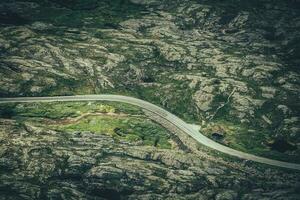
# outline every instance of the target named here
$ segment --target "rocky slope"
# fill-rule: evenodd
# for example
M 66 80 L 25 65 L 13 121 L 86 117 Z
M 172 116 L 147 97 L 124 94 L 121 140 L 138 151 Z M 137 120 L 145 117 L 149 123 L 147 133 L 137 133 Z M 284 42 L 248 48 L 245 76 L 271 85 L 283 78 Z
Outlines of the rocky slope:
M 298 0 L 285 1 L 255 0 L 251 1 L 191 0 L 82 0 L 67 1 L 48 0 L 2 0 L 0 4 L 0 97 L 115 93 L 135 96 L 161 106 L 189 122 L 200 125 L 203 134 L 220 137 L 219 141 L 236 149 L 283 160 L 299 162 L 300 158 L 299 116 L 300 84 L 299 66 L 300 39 L 300 8 Z M 79 136 L 65 132 L 61 133 L 45 130 L 37 133 L 32 130 L 25 130 L 13 121 L 4 119 L 1 126 L 1 175 L 7 181 L 1 185 L 2 198 L 16 199 L 16 196 L 9 197 L 13 192 L 20 198 L 68 198 L 64 194 L 75 199 L 82 196 L 93 199 L 96 193 L 100 199 L 115 194 L 115 198 L 150 199 L 168 198 L 219 199 L 256 199 L 260 198 L 273 199 L 298 199 L 294 195 L 299 187 L 297 174 L 247 167 L 229 166 L 220 161 L 211 161 L 212 156 L 220 156 L 203 149 L 196 154 L 195 149 L 188 154 L 172 150 L 158 150 L 154 148 L 142 148 L 114 142 L 111 137 L 89 133 Z M 182 141 L 190 141 L 185 136 Z M 201 157 L 207 151 L 209 155 Z
M 208 135 L 212 134 L 207 127 L 219 127 L 227 133 L 224 143 L 241 150 L 263 155 L 280 158 L 299 155 L 299 73 L 299 30 L 300 22 L 298 1 L 287 2 L 283 1 L 231 1 L 227 2 L 219 1 L 154 1 L 122 0 L 116 1 L 63 1 L 9 1 L 5 0 L 0 3 L 0 56 L 0 96 L 9 96 L 56 95 L 98 93 L 121 93 L 136 96 L 160 105 L 185 119 L 194 123 L 202 124 L 203 132 Z M 281 139 L 291 148 L 276 149 L 270 153 L 270 145 Z M 248 149 L 250 136 L 253 145 Z
M 48 112 L 34 111 L 29 115 L 20 103 L 17 107 L 24 110 L 11 115 L 1 115 L 0 126 L 1 149 L 0 154 L 0 199 L 114 199 L 208 199 L 224 200 L 245 199 L 299 199 L 299 173 L 270 168 L 266 166 L 258 166 L 257 164 L 228 158 L 204 148 L 163 120 L 146 112 L 145 114 L 153 120 L 160 123 L 172 132 L 172 143 L 177 144 L 170 148 L 161 148 L 144 144 L 139 142 L 129 142 L 101 131 L 97 132 L 83 131 L 60 131 L 40 125 L 45 123 L 49 125 L 53 119 L 48 118 L 53 112 L 51 105 L 46 106 L 51 108 Z M 70 119 L 65 117 L 61 118 L 55 118 L 57 124 L 63 124 Z M 26 108 L 34 108 L 34 104 Z M 116 111 L 115 116 L 120 115 Z M 70 104 L 65 106 L 70 108 Z M 129 123 L 130 127 L 134 124 Z

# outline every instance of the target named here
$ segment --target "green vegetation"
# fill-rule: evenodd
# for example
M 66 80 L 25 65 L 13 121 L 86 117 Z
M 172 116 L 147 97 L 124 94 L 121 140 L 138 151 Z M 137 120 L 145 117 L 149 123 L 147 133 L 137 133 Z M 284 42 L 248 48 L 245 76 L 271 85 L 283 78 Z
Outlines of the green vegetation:
M 40 117 L 52 119 L 57 119 L 69 117 L 77 117 L 85 113 L 92 113 L 96 112 L 105 113 L 123 113 L 134 114 L 138 115 L 143 113 L 141 109 L 128 104 L 123 103 L 109 102 L 101 103 L 103 102 L 47 102 L 43 103 L 34 103 L 12 104 L 0 104 L 0 117 L 7 118 L 8 116 L 13 117 Z
M 69 0 L 65 1 L 58 0 L 50 1 L 44 0 L 40 1 L 34 0 L 29 0 L 38 3 L 43 6 L 36 9 L 32 10 L 31 14 L 26 17 L 26 19 L 21 19 L 26 22 L 39 21 L 43 21 L 51 23 L 58 26 L 81 27 L 83 26 L 88 27 L 115 28 L 117 28 L 119 22 L 125 19 L 129 16 L 139 16 L 144 7 L 133 4 L 128 0 L 113 0 L 115 1 L 107 0 Z M 55 7 L 53 7 L 53 3 L 55 3 Z
M 268 147 L 267 142 L 272 140 L 270 133 L 265 130 L 261 130 L 257 131 L 246 126 L 240 125 L 223 120 L 215 120 L 214 122 L 206 125 L 202 127 L 201 132 L 208 137 L 217 141 L 218 142 L 237 150 L 250 153 L 256 155 L 262 156 L 284 161 L 300 163 L 300 157 L 296 155 L 290 155 L 286 153 L 282 153 L 277 151 L 273 151 Z M 222 134 L 224 138 L 219 140 L 214 139 L 212 134 L 216 132 Z
M 82 132 L 87 131 L 93 132 L 99 134 L 108 134 L 117 140 L 121 140 L 131 142 L 135 142 L 142 145 L 154 146 L 160 148 L 171 148 L 171 144 L 169 142 L 170 136 L 167 130 L 144 116 L 141 109 L 131 105 L 123 103 L 109 102 L 54 102 L 48 103 L 34 103 L 12 104 L 0 104 L 0 118 L 12 118 L 21 123 L 29 122 L 41 128 L 53 129 L 60 131 L 74 132 L 78 131 Z
M 77 131 L 90 131 L 99 134 L 108 134 L 118 140 L 123 140 L 131 142 L 140 142 L 144 145 L 155 146 L 161 148 L 171 148 L 169 141 L 169 133 L 163 128 L 150 120 L 143 117 L 137 117 L 127 116 L 123 117 L 119 116 L 90 116 L 81 120 L 77 123 L 73 123 L 66 125 L 54 125 L 49 127 L 57 130 L 70 132 Z

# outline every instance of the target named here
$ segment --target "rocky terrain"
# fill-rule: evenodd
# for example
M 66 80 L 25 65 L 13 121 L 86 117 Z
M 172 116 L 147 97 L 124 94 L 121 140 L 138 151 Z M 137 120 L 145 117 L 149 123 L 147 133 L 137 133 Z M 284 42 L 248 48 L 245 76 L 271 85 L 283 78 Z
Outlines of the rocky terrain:
M 65 103 L 61 104 L 51 103 L 53 104 L 29 104 L 5 105 L 7 111 L 1 113 L 0 126 L 1 149 L 0 154 L 0 199 L 123 199 L 211 199 L 222 200 L 245 199 L 299 199 L 299 178 L 298 173 L 258 165 L 254 163 L 230 159 L 206 149 L 162 119 L 149 113 L 126 107 L 120 111 L 120 106 L 110 106 L 92 103 L 84 104 Z M 129 119 L 137 115 L 142 119 L 149 118 L 169 129 L 172 133 L 160 133 L 159 141 L 164 134 L 171 134 L 169 141 L 173 146 L 167 148 L 135 140 L 128 140 L 115 134 L 110 134 L 110 127 L 114 126 L 116 120 L 125 116 Z M 106 125 L 97 124 L 101 128 L 97 131 L 82 131 L 74 129 L 74 126 L 81 128 L 77 121 L 84 123 L 85 113 L 94 113 L 93 117 L 88 122 L 91 128 L 94 120 L 106 118 Z M 128 132 L 140 128 L 147 132 L 140 124 L 129 121 L 126 129 Z M 73 124 L 73 130 L 59 130 L 57 126 L 65 127 L 69 123 Z M 68 108 L 64 111 L 59 111 L 61 106 Z M 118 121 L 117 127 L 122 127 L 122 124 Z M 5 110 L 3 104 L 0 109 Z M 74 113 L 79 107 L 81 110 Z M 108 118 L 108 114 L 114 118 Z
M 190 0 L 180 1 L 141 1 L 137 0 L 101 1 L 46 1 L 21 1 L 3 0 L 0 5 L 0 72 L 0 96 L 26 96 L 117 93 L 135 96 L 160 105 L 186 120 L 202 126 L 202 131 L 209 136 L 213 133 L 208 130 L 221 128 L 226 136 L 223 143 L 237 149 L 280 159 L 299 160 L 299 47 L 299 30 L 300 22 L 298 1 L 252 1 L 194 1 Z M 282 140 L 288 148 L 272 148 L 272 144 Z
M 202 133 L 236 149 L 281 160 L 300 163 L 300 141 L 299 102 L 300 82 L 299 66 L 300 39 L 300 4 L 298 0 L 283 1 L 257 0 L 250 1 L 238 0 L 87 0 L 1 0 L 0 7 L 0 97 L 17 96 L 39 96 L 112 93 L 134 96 L 161 106 L 188 122 L 200 125 Z M 77 135 L 65 130 L 61 131 L 46 129 L 38 131 L 21 126 L 17 120 L 3 118 L 1 122 L 0 195 L 2 199 L 76 199 L 81 198 L 98 199 L 111 197 L 117 199 L 261 199 L 299 199 L 299 174 L 270 169 L 234 160 L 232 165 L 222 156 L 198 146 L 191 149 L 162 149 L 155 147 L 132 145 L 116 141 L 109 135 L 95 135 L 92 131 Z M 178 140 L 189 146 L 194 142 L 185 136 Z

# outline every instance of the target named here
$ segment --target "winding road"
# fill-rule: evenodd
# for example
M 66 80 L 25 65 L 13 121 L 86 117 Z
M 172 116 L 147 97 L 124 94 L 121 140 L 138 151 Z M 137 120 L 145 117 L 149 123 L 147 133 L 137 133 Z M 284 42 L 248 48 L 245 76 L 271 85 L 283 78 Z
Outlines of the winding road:
M 300 170 L 300 164 L 285 162 L 262 157 L 235 150 L 228 147 L 222 145 L 210 139 L 203 135 L 197 130 L 176 116 L 169 112 L 157 106 L 146 101 L 131 97 L 118 95 L 77 95 L 75 96 L 66 96 L 44 97 L 28 97 L 6 98 L 0 98 L 0 103 L 26 102 L 46 102 L 69 101 L 110 101 L 128 103 L 140 107 L 158 115 L 168 121 L 175 126 L 193 138 L 200 143 L 206 146 L 226 154 L 240 158 L 257 162 L 274 166 L 286 168 L 291 169 Z

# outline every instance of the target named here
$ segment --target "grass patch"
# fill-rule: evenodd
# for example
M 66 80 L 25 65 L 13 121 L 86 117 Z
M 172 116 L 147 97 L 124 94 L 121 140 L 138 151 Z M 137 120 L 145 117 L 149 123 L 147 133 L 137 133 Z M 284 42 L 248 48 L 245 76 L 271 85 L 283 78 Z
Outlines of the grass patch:
M 100 102 L 52 102 L 36 103 L 0 104 L 0 117 L 4 118 L 21 117 L 36 117 L 54 119 L 58 119 L 70 117 L 75 117 L 79 116 L 84 113 L 91 113 L 95 112 L 108 113 L 118 113 L 139 114 L 143 114 L 143 112 L 140 108 L 127 104 L 123 103 L 109 102 Z
M 138 107 L 123 103 L 109 102 L 46 102 L 42 103 L 18 103 L 0 104 L 0 118 L 13 119 L 17 120 L 21 124 L 27 122 L 33 123 L 34 125 L 47 129 L 51 129 L 59 131 L 75 132 L 78 131 L 82 132 L 87 131 L 93 132 L 99 134 L 107 134 L 118 140 L 133 142 L 140 145 L 154 146 L 158 148 L 171 148 L 170 137 L 170 133 L 160 125 L 145 117 L 142 110 Z M 97 115 L 88 115 L 77 121 L 72 120 L 76 117 L 81 116 L 88 113 L 97 113 Z M 63 119 L 65 123 L 60 123 Z
M 66 125 L 56 125 L 49 127 L 57 130 L 70 132 L 79 131 L 88 131 L 93 132 L 99 134 L 107 134 L 113 137 L 118 140 L 124 140 L 130 142 L 138 142 L 144 145 L 150 146 L 154 146 L 160 148 L 171 148 L 171 144 L 169 142 L 170 137 L 168 132 L 163 128 L 159 125 L 150 120 L 143 117 L 123 116 L 90 116 L 81 120 L 77 123 Z

